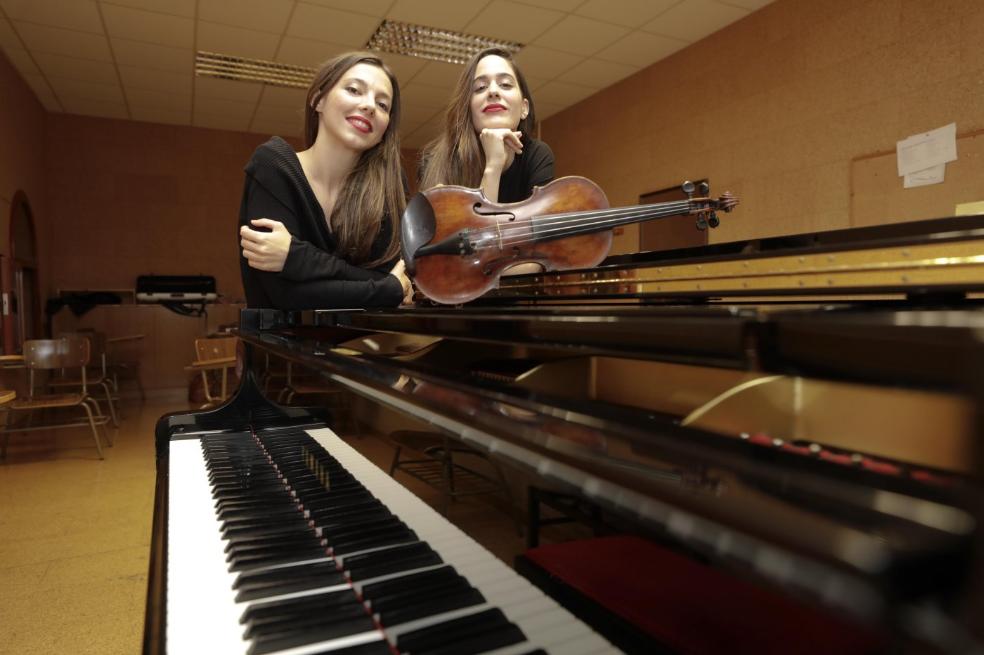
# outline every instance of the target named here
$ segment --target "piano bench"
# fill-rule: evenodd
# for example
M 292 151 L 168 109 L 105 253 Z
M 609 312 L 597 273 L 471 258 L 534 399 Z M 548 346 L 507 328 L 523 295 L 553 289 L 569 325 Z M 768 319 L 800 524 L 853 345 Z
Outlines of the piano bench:
M 517 557 L 515 570 L 626 653 L 686 653 L 692 655 L 727 653 L 781 654 L 795 653 L 837 653 L 841 655 L 884 652 L 890 646 L 884 635 L 772 591 L 751 584 L 641 538 L 632 536 L 611 536 L 540 546 Z
M 442 513 L 446 516 L 449 503 L 460 497 L 501 493 L 521 533 L 521 524 L 515 516 L 515 509 L 509 487 L 501 468 L 484 453 L 455 440 L 447 434 L 418 430 L 398 430 L 390 433 L 388 439 L 395 449 L 389 472 L 391 477 L 401 470 L 434 488 L 442 494 Z M 495 478 L 460 462 L 460 456 L 471 456 L 488 461 L 494 473 Z M 405 449 L 420 453 L 423 457 L 402 458 Z

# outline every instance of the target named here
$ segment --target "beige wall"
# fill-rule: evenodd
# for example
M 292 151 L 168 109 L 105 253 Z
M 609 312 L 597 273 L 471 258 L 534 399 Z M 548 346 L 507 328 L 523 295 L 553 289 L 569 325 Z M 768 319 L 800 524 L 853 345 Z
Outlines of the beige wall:
M 26 196 L 34 217 L 41 259 L 40 282 L 44 290 L 47 279 L 48 241 L 43 140 L 46 120 L 46 113 L 34 94 L 11 65 L 4 54 L 0 52 L 0 148 L 0 254 L 6 257 L 10 255 L 10 221 L 13 198 L 18 191 L 23 192 Z
M 851 226 L 852 161 L 875 153 L 894 150 L 896 140 L 955 121 L 960 135 L 984 128 L 984 4 L 976 0 L 779 0 L 746 18 L 544 121 L 542 136 L 556 152 L 558 174 L 579 174 L 593 179 L 605 189 L 612 205 L 635 204 L 640 194 L 681 183 L 682 179 L 708 177 L 714 194 L 730 189 L 740 196 L 742 204 L 710 237 L 716 242 Z M 616 253 L 636 250 L 638 229 L 628 229 L 615 245 Z M 978 180 L 984 180 L 984 161 L 977 159 L 973 166 Z M 899 218 L 886 208 L 883 223 Z M 978 199 L 984 199 L 984 183 L 980 184 Z

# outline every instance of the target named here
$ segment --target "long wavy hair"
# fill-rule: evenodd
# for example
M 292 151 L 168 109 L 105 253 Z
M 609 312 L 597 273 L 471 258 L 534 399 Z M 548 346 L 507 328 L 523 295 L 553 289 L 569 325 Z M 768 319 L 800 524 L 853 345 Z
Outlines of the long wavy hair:
M 399 87 L 395 75 L 381 59 L 367 52 L 351 52 L 337 56 L 322 65 L 308 90 L 305 111 L 304 142 L 306 148 L 312 147 L 316 140 L 319 126 L 319 114 L 315 109 L 322 97 L 334 87 L 348 70 L 357 64 L 363 63 L 379 67 L 388 76 L 393 89 L 388 126 L 380 142 L 362 153 L 345 182 L 328 220 L 338 245 L 337 254 L 353 264 L 371 268 L 395 259 L 399 251 L 399 222 L 406 205 L 400 159 L 400 146 L 398 130 L 401 109 Z M 373 258 L 372 247 L 380 232 L 387 216 L 390 234 L 387 247 L 383 253 Z
M 452 184 L 475 188 L 480 186 L 485 164 L 485 158 L 479 137 L 473 124 L 470 105 L 475 74 L 479 63 L 484 57 L 495 55 L 507 60 L 513 69 L 523 97 L 528 103 L 528 113 L 520 122 L 518 128 L 522 133 L 522 139 L 525 146 L 535 132 L 536 126 L 534 103 L 525 78 L 508 51 L 498 48 L 490 48 L 481 51 L 471 58 L 458 80 L 445 113 L 445 125 L 440 135 L 424 147 L 421 156 L 421 190 L 440 184 Z

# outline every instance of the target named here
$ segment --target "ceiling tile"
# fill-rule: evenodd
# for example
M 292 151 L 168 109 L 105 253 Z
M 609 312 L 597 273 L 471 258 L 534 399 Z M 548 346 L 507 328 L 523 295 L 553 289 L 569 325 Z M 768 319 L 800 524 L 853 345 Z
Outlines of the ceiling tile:
M 101 0 L 102 5 L 118 5 L 161 13 L 186 17 L 194 19 L 197 0 Z
M 563 105 L 552 103 L 537 103 L 536 108 L 536 113 L 538 121 L 539 122 L 555 114 L 565 108 Z
M 414 76 L 428 61 L 421 58 L 388 53 L 374 52 L 377 55 L 390 67 L 399 82 L 402 85 L 411 80 Z
M 64 101 L 69 97 L 110 103 L 124 103 L 124 98 L 119 84 L 106 84 L 82 81 L 67 77 L 47 76 L 47 79 L 58 97 Z
M 21 39 L 14 30 L 12 24 L 4 17 L 0 15 L 0 47 L 7 48 L 23 49 L 25 46 Z
M 55 76 L 113 85 L 118 84 L 119 80 L 116 68 L 112 63 L 81 59 L 46 53 L 37 53 L 34 58 L 42 72 L 47 76 Z
M 173 47 L 193 48 L 194 44 L 194 21 L 188 18 L 146 11 L 113 5 L 103 5 L 103 15 L 108 33 L 112 36 Z
M 341 44 L 360 48 L 363 47 L 380 22 L 378 18 L 301 3 L 296 8 L 287 28 L 287 35 Z
M 56 112 L 62 112 L 62 107 L 52 90 L 46 79 L 41 74 L 33 74 L 23 75 L 22 76 L 46 110 Z
M 423 106 L 415 104 L 407 104 L 402 107 L 401 125 L 401 129 L 412 128 L 418 127 L 419 125 L 432 119 L 439 115 L 443 115 L 443 109 Z
M 573 69 L 557 78 L 559 80 L 592 87 L 599 89 L 609 86 L 622 79 L 631 75 L 640 70 L 638 67 L 595 59 L 587 59 Z
M 437 109 L 444 108 L 448 103 L 451 93 L 451 86 L 440 86 L 424 84 L 415 80 L 401 88 L 401 99 L 405 105 L 412 104 L 432 109 Z
M 191 75 L 194 69 L 194 51 L 190 49 L 175 48 L 123 39 L 111 38 L 113 53 L 118 64 L 137 67 L 181 73 Z
M 197 18 L 201 20 L 254 30 L 281 34 L 286 26 L 292 10 L 295 5 L 294 0 L 237 0 L 233 3 L 226 0 L 199 0 Z
M 350 45 L 334 44 L 288 36 L 284 36 L 274 60 L 286 64 L 316 68 L 332 57 L 352 49 Z
M 451 89 L 463 71 L 463 65 L 451 64 L 442 62 L 430 61 L 413 77 L 413 82 L 434 86 Z
M 301 104 L 293 108 L 264 105 L 262 104 L 257 107 L 253 120 L 261 122 L 281 124 L 296 124 L 298 128 L 303 126 L 304 117 Z
M 5 48 L 4 53 L 10 62 L 21 75 L 41 75 L 42 73 L 35 60 L 28 51 L 22 48 Z
M 590 55 L 615 42 L 629 32 L 628 28 L 572 15 L 566 18 L 543 34 L 536 38 L 535 43 L 541 46 L 575 54 Z
M 191 95 L 193 86 L 193 76 L 188 73 L 179 73 L 139 67 L 117 65 L 125 90 L 136 89 L 153 90 L 170 93 Z
M 266 32 L 262 32 L 210 22 L 199 21 L 197 35 L 197 49 L 215 53 L 269 60 L 273 58 L 280 40 L 280 35 Z
M 194 112 L 196 116 L 200 113 L 215 115 L 227 115 L 236 119 L 244 119 L 248 122 L 255 110 L 255 103 L 238 102 L 230 100 L 202 97 L 196 95 L 194 99 Z
M 621 63 L 626 65 L 647 66 L 689 45 L 688 42 L 663 36 L 636 31 L 631 33 L 614 44 L 596 54 L 594 58 Z
M 549 49 L 535 45 L 529 45 L 522 49 L 514 58 L 524 74 L 547 79 L 551 79 L 571 69 L 585 58 L 581 56 Z
M 291 108 L 295 109 L 299 115 L 302 111 L 306 100 L 307 90 L 305 89 L 282 87 L 270 85 L 264 85 L 263 91 L 260 97 L 260 106 L 271 106 Z
M 257 101 L 263 88 L 263 84 L 201 76 L 196 76 L 194 83 L 196 101 L 203 98 L 223 100 L 248 105 L 251 112 Z
M 566 82 L 563 82 L 554 80 L 549 82 L 538 90 L 536 100 L 541 101 L 546 105 L 553 104 L 567 106 L 578 102 L 598 91 L 592 88 Z
M 666 10 L 679 2 L 681 0 L 589 0 L 575 10 L 577 15 L 634 28 L 645 22 L 652 20 Z
M 238 131 L 247 131 L 251 117 L 242 115 L 233 116 L 218 112 L 209 112 L 196 109 L 193 113 L 192 122 L 194 126 L 214 129 Z
M 110 52 L 108 42 L 105 36 L 27 23 L 14 22 L 14 26 L 28 48 L 32 52 L 45 52 L 101 61 L 112 61 L 112 56 Z
M 186 110 L 171 110 L 153 107 L 131 106 L 130 111 L 133 120 L 147 122 L 180 125 L 189 125 L 191 121 L 191 112 L 190 107 Z
M 79 31 L 102 34 L 103 30 L 97 5 L 94 0 L 46 0 L 42 2 L 37 0 L 0 0 L 0 6 L 11 19 Z
M 748 10 L 721 4 L 710 0 L 683 0 L 685 1 L 671 8 L 654 20 L 642 25 L 642 30 L 693 42 L 705 37 L 748 14 Z
M 457 0 L 453 2 L 447 2 L 443 0 L 398 0 L 385 16 L 389 19 L 408 23 L 453 30 L 461 30 L 488 4 L 488 0 Z
M 466 32 L 526 44 L 560 21 L 566 15 L 559 12 L 515 3 L 507 0 L 495 0 L 466 26 Z
M 384 16 L 389 8 L 393 4 L 393 0 L 361 0 L 355 3 L 350 0 L 303 0 L 304 2 L 321 6 L 347 10 L 378 17 Z
M 192 103 L 192 94 L 177 94 L 160 91 L 137 89 L 125 89 L 125 93 L 129 107 L 156 108 L 176 112 L 186 112 L 190 114 Z
M 531 91 L 534 91 L 548 81 L 547 79 L 535 76 L 526 75 L 524 70 L 524 75 L 527 85 Z
M 126 106 L 121 102 L 109 102 L 88 98 L 71 96 L 69 97 L 60 97 L 66 113 L 92 116 L 108 118 L 125 119 L 129 118 Z

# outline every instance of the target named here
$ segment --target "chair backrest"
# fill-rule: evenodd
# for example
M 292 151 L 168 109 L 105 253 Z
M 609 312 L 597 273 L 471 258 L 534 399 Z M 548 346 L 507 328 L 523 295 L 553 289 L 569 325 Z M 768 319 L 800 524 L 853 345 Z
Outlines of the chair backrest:
M 89 362 L 95 362 L 102 367 L 104 375 L 106 372 L 106 337 L 104 333 L 89 329 L 80 328 L 77 332 L 64 332 L 59 335 L 62 338 L 87 340 L 89 344 Z
M 24 342 L 23 349 L 24 362 L 29 372 L 29 385 L 30 395 L 34 397 L 35 379 L 35 371 L 43 371 L 59 369 L 70 369 L 79 368 L 81 373 L 81 384 L 83 393 L 86 392 L 85 368 L 88 364 L 90 358 L 89 341 L 86 337 L 77 336 L 72 338 L 29 340 Z
M 237 337 L 200 338 L 195 340 L 196 357 L 198 361 L 202 361 L 229 358 L 236 356 Z

